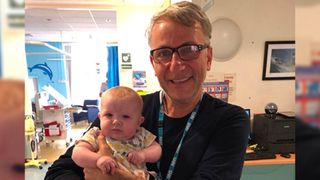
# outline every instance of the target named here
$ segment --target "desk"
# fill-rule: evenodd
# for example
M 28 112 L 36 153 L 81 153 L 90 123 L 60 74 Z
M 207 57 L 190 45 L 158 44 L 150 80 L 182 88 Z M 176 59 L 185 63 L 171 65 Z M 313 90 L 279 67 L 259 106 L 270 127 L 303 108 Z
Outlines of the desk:
M 255 160 L 245 161 L 241 178 L 241 180 L 294 180 L 295 178 L 295 154 L 291 154 L 291 158 L 284 158 L 277 154 L 275 159 L 271 159 Z

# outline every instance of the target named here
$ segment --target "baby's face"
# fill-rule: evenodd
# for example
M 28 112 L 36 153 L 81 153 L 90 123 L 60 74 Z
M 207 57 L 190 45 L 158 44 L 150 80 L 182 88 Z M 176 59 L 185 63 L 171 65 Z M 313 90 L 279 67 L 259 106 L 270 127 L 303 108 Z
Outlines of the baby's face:
M 105 136 L 111 137 L 118 140 L 127 140 L 132 138 L 135 134 L 137 129 L 143 121 L 143 118 L 140 113 L 139 109 L 134 101 L 130 99 L 119 99 L 111 97 L 103 101 L 99 117 L 100 117 L 101 123 L 102 134 Z
M 0 80 L 0 140 L 0 173 L 1 179 L 24 179 L 24 86 L 23 82 L 12 81 L 4 80 Z

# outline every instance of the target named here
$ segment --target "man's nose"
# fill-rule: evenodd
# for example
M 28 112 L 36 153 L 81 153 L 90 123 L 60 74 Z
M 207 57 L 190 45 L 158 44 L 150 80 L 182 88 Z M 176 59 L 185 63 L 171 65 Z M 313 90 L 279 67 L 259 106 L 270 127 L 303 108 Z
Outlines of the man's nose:
M 173 71 L 178 71 L 176 70 L 180 71 L 184 69 L 185 68 L 185 64 L 184 64 L 183 60 L 182 60 L 177 52 L 174 52 L 172 55 L 170 63 L 170 70 Z

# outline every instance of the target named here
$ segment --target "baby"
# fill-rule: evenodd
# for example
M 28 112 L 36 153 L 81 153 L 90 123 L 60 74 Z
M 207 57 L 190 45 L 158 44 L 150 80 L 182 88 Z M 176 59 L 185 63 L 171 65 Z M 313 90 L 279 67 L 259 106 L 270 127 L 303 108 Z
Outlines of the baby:
M 147 177 L 146 162 L 155 162 L 159 160 L 161 155 L 161 146 L 155 141 L 156 137 L 151 133 L 142 127 L 139 127 L 145 118 L 141 115 L 143 104 L 141 97 L 133 90 L 127 87 L 119 86 L 110 89 L 103 93 L 101 99 L 101 109 L 98 116 L 100 119 L 100 123 L 101 131 L 97 128 L 92 128 L 77 142 L 72 154 L 72 158 L 75 162 L 78 165 L 85 168 L 98 168 L 105 174 L 113 174 L 117 168 L 130 172 L 137 176 Z M 98 139 L 99 135 L 103 135 L 109 148 L 111 149 L 112 156 L 104 156 L 98 153 L 99 147 Z

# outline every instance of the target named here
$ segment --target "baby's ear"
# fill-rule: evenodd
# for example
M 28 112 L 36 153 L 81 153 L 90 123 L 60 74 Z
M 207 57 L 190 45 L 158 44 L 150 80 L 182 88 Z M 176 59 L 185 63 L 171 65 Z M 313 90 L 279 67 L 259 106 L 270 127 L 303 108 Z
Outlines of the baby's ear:
M 139 121 L 139 125 L 141 125 L 144 121 L 144 117 L 142 116 L 141 116 Z

